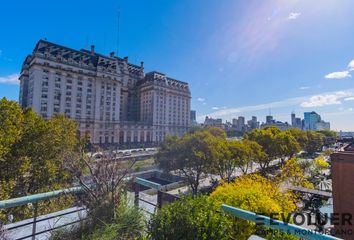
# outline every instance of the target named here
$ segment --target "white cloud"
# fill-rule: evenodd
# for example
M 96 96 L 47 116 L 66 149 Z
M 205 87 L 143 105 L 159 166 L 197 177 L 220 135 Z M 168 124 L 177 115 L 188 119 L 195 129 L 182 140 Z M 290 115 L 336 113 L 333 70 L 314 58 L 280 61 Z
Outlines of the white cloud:
M 352 112 L 354 109 L 352 108 L 348 108 L 348 111 Z
M 348 65 L 347 67 L 349 68 L 349 71 L 354 71 L 354 58 Z
M 311 88 L 308 86 L 303 86 L 298 89 L 302 90 L 305 90 Z
M 206 101 L 205 100 L 205 98 L 199 97 L 198 96 L 197 101 L 202 102 Z
M 12 74 L 2 77 L 0 77 L 0 84 L 19 84 L 19 74 Z
M 330 74 L 325 75 L 325 78 L 330 79 L 340 79 L 350 77 L 352 77 L 350 73 L 350 71 L 354 71 L 354 59 L 352 60 L 351 60 L 347 66 L 348 70 L 341 71 L 329 73 Z
M 301 103 L 301 107 L 307 108 L 312 107 L 319 107 L 329 105 L 341 104 L 341 99 L 347 97 L 352 96 L 354 95 L 352 92 L 340 91 L 339 92 L 335 92 L 330 94 L 322 94 L 313 96 L 309 99 Z
M 333 72 L 326 75 L 325 78 L 330 79 L 340 79 L 344 78 L 351 77 L 351 73 L 350 75 L 349 71 L 340 71 L 338 72 Z
M 301 14 L 300 12 L 291 12 L 290 14 L 289 12 L 288 19 L 289 20 L 294 20 L 298 18 Z
M 206 102 L 203 102 L 202 105 L 206 105 Z
M 213 110 L 218 110 L 220 108 L 218 107 L 212 107 Z
M 346 101 L 354 101 L 354 97 L 349 97 L 347 98 L 343 99 Z

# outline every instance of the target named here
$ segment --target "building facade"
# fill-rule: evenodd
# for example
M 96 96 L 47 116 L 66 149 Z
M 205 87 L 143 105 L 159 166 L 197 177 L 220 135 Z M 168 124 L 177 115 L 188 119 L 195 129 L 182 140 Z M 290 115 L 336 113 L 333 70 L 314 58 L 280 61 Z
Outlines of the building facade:
M 224 128 L 224 126 L 222 122 L 222 119 L 221 118 L 215 119 L 211 117 L 206 116 L 205 118 L 204 125 L 205 126 L 213 126 L 217 127 Z
M 262 129 L 267 127 L 271 127 L 273 126 L 278 128 L 283 131 L 287 130 L 288 129 L 292 128 L 292 126 L 286 122 L 276 121 L 274 121 L 270 123 L 263 123 L 261 126 Z
M 167 77 L 164 73 L 154 72 L 144 73 L 143 61 L 139 66 L 128 62 L 128 57 L 120 58 L 111 53 L 109 57 L 95 52 L 94 46 L 91 46 L 91 50 L 75 50 L 46 41 L 40 39 L 31 55 L 27 56 L 23 64 L 20 77 L 20 95 L 19 100 L 22 107 L 30 107 L 45 118 L 49 118 L 56 114 L 62 114 L 78 122 L 80 132 L 89 135 L 91 143 L 100 145 L 143 146 L 153 145 L 163 140 L 166 135 L 180 135 L 186 132 L 190 126 L 190 104 L 191 94 L 187 83 Z
M 313 111 L 311 112 L 305 112 L 304 115 L 304 129 L 307 130 L 312 130 L 316 131 L 319 130 L 323 130 L 327 129 L 330 130 L 330 123 L 322 120 L 320 115 Z
M 198 125 L 196 119 L 196 110 L 191 110 L 190 113 L 190 121 L 192 126 L 194 126 Z
M 236 131 L 243 132 L 245 132 L 247 129 L 247 127 L 245 123 L 245 117 L 241 116 L 240 116 L 236 119 L 237 118 L 233 119 L 232 120 L 232 124 Z
M 354 178 L 354 143 L 351 143 L 331 155 L 331 163 L 332 183 L 333 207 L 334 213 L 342 219 L 346 216 L 347 220 L 348 218 L 353 219 L 354 213 L 354 184 L 353 186 Z M 335 232 L 338 233 L 337 237 L 344 239 L 354 239 L 354 226 L 352 222 L 344 221 L 346 222 L 341 221 L 340 224 L 334 224 Z
M 260 127 L 260 123 L 257 121 L 257 117 L 256 116 L 252 116 L 251 120 L 248 120 L 247 122 L 249 129 L 249 130 L 256 129 Z
M 293 128 L 297 128 L 301 129 L 303 128 L 302 123 L 302 122 L 301 118 L 297 117 L 296 117 L 295 113 L 291 113 L 291 125 Z

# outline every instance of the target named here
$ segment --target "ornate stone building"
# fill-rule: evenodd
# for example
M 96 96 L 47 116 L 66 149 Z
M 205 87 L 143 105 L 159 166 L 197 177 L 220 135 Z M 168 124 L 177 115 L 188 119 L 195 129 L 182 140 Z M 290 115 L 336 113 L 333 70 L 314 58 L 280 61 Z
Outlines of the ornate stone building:
M 90 51 L 83 49 L 79 51 L 55 44 L 40 39 L 31 55 L 27 56 L 23 64 L 20 79 L 20 104 L 24 107 L 31 107 L 45 118 L 49 118 L 55 114 L 64 114 L 68 117 L 79 122 L 80 133 L 89 133 L 92 144 L 123 146 L 150 146 L 162 141 L 166 135 L 180 135 L 186 132 L 190 125 L 190 100 L 191 96 L 188 83 L 173 79 L 160 72 L 150 72 L 145 74 L 142 61 L 140 66 L 129 63 L 128 57 L 120 58 L 112 53 L 108 56 L 96 53 L 92 45 Z

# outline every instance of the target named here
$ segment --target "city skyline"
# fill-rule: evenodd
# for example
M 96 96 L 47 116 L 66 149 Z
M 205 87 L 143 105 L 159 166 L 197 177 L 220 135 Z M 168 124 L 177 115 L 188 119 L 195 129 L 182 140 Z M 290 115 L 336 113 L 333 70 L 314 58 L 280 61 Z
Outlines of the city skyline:
M 50 41 L 77 49 L 88 48 L 92 44 L 97 45 L 97 51 L 106 54 L 119 48 L 119 57 L 129 56 L 131 62 L 137 64 L 141 61 L 145 61 L 145 70 L 150 71 L 157 69 L 168 73 L 172 77 L 189 83 L 193 97 L 191 109 L 197 110 L 197 121 L 203 121 L 205 116 L 218 117 L 228 120 L 241 115 L 249 119 L 253 114 L 262 120 L 270 112 L 277 120 L 289 122 L 289 113 L 293 111 L 298 115 L 303 112 L 316 111 L 325 119 L 330 122 L 333 130 L 354 130 L 351 119 L 354 119 L 354 86 L 352 76 L 354 65 L 354 47 L 351 43 L 354 37 L 348 29 L 354 28 L 354 2 L 347 0 L 343 1 L 325 0 L 320 3 L 305 1 L 265 1 L 260 4 L 256 1 L 225 1 L 221 2 L 205 1 L 187 1 L 177 2 L 159 1 L 148 2 L 130 1 L 108 1 L 104 4 L 97 4 L 93 1 L 77 1 L 73 3 L 66 1 L 46 3 L 42 1 L 20 3 L 22 8 L 16 8 L 16 2 L 2 2 L 0 20 L 6 23 L 10 18 L 13 24 L 3 26 L 1 32 L 3 36 L 0 40 L 0 97 L 18 100 L 19 92 L 18 77 L 23 60 L 39 39 L 46 38 Z M 16 9 L 26 20 L 26 27 L 21 19 L 13 18 L 11 9 Z M 117 39 L 118 11 L 120 11 L 120 32 L 119 45 Z M 61 13 L 60 17 L 47 10 L 49 5 Z
M 238 115 L 238 116 L 232 118 L 231 121 L 227 119 L 219 118 L 214 118 L 206 115 L 204 121 L 199 122 L 199 124 L 205 124 L 208 120 L 213 121 L 218 121 L 218 124 L 222 124 L 231 123 L 235 126 L 234 122 L 238 120 L 239 118 L 243 118 L 244 124 L 246 124 L 248 120 L 249 121 L 254 120 L 259 122 L 257 123 L 261 125 L 264 124 L 268 124 L 270 120 L 271 121 L 288 124 L 291 127 L 299 127 L 299 125 L 302 125 L 302 121 L 306 118 L 306 114 L 313 113 L 317 115 L 322 116 L 314 111 L 310 111 L 306 112 L 301 113 L 303 114 L 298 115 L 292 111 L 288 116 L 289 119 L 282 121 L 275 116 L 271 114 L 266 115 L 264 119 L 260 118 L 257 117 L 259 116 L 253 115 L 250 117 L 246 117 L 242 115 Z M 312 129 L 306 129 L 304 125 L 300 127 L 305 129 L 303 130 L 314 130 Z M 292 119 L 292 118 L 294 114 L 294 119 Z M 259 128 L 259 126 L 258 126 L 254 128 Z M 300 123 L 297 122 L 300 121 Z

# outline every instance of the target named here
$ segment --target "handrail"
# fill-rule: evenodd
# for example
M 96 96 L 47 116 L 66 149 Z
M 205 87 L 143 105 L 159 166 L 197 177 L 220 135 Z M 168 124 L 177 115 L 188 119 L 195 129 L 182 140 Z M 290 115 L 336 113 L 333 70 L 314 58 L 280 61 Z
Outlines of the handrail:
M 135 179 L 135 183 L 148 187 L 155 189 L 160 190 L 162 186 L 161 184 L 150 181 L 142 178 L 136 177 Z
M 282 231 L 298 237 L 300 238 L 312 240 L 341 240 L 333 236 L 322 234 L 316 231 L 308 229 L 292 224 L 273 219 L 263 215 L 259 215 L 253 212 L 248 211 L 237 208 L 224 204 L 222 204 L 221 209 L 228 213 L 240 218 L 254 222 L 258 222 L 263 221 L 261 223 L 270 228 L 277 230 L 282 230 Z
M 84 192 L 84 189 L 81 187 L 73 187 L 71 188 L 63 189 L 54 191 L 41 193 L 27 196 L 9 199 L 0 201 L 0 209 L 5 209 L 19 206 L 40 201 L 47 200 L 49 199 L 58 197 L 65 194 L 80 193 Z M 152 188 L 156 189 L 160 189 L 161 188 L 161 184 L 160 184 L 137 177 L 136 179 L 135 177 L 135 182 L 141 185 Z
M 78 193 L 82 192 L 85 190 L 81 187 L 74 187 L 70 188 L 64 189 L 54 191 L 36 194 L 27 196 L 21 197 L 5 200 L 0 201 L 0 209 L 3 209 L 15 207 L 27 204 L 45 200 L 53 198 L 58 197 L 65 194 Z
M 66 215 L 72 213 L 72 212 L 57 215 L 38 220 L 37 218 L 38 208 L 38 202 L 41 201 L 59 197 L 65 194 L 72 194 L 83 193 L 85 192 L 85 188 L 79 186 L 75 187 L 48 192 L 41 193 L 27 196 L 9 199 L 0 201 L 0 209 L 6 209 L 28 204 L 33 202 L 33 221 L 22 225 L 11 228 L 11 232 L 12 231 L 17 228 L 32 224 L 32 234 L 18 238 L 18 240 L 30 238 L 35 239 L 36 236 L 44 233 L 50 231 L 63 227 L 70 225 L 75 224 L 83 220 L 84 219 L 80 219 L 76 221 L 72 222 L 53 228 L 46 229 L 37 233 L 36 227 L 37 223 L 46 219 L 50 219 L 55 218 L 59 216 Z M 138 177 L 133 180 L 137 185 L 141 185 L 156 189 L 160 192 L 161 184 L 156 183 Z M 158 206 L 161 206 L 161 194 L 158 193 L 158 196 L 160 196 L 160 200 L 158 199 Z M 89 185 L 90 188 L 94 188 L 96 184 L 91 184 L 93 185 Z

